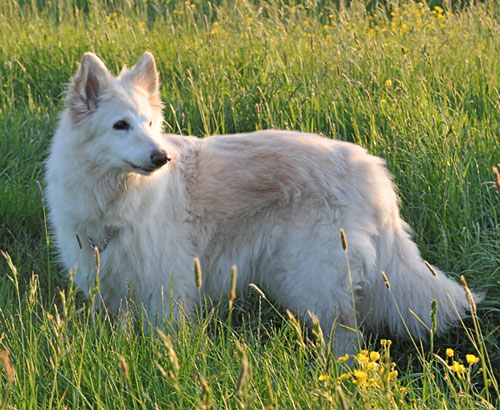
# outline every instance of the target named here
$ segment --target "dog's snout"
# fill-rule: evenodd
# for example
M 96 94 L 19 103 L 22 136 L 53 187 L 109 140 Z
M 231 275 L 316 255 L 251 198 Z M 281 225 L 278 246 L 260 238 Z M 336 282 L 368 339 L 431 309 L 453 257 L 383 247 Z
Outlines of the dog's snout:
M 150 157 L 151 163 L 157 167 L 160 167 L 167 163 L 170 159 L 170 158 L 164 150 L 157 150 L 153 151 Z

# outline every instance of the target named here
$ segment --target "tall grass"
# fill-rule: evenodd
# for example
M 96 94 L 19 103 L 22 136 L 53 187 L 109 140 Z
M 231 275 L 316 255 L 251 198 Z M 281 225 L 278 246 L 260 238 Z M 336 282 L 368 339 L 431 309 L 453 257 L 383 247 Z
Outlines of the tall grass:
M 0 409 L 7 408 L 299 408 L 338 408 L 343 405 L 382 408 L 498 408 L 499 402 L 494 370 L 500 368 L 500 255 L 499 197 L 492 184 L 491 166 L 500 162 L 498 148 L 499 134 L 500 24 L 496 2 L 487 2 L 451 11 L 414 2 L 389 2 L 366 9 L 362 2 L 354 1 L 348 7 L 329 2 L 249 1 L 194 2 L 62 0 L 0 2 L 0 250 L 6 252 L 0 266 Z M 463 273 L 471 288 L 486 291 L 486 299 L 477 309 L 477 314 L 442 338 L 421 344 L 401 340 L 379 343 L 392 335 L 385 333 L 368 335 L 367 353 L 352 359 L 356 374 L 323 352 L 319 341 L 291 316 L 285 319 L 273 303 L 254 291 L 249 303 L 236 299 L 231 314 L 207 307 L 174 335 L 139 329 L 131 323 L 124 329 L 104 315 L 91 316 L 89 302 L 81 299 L 61 273 L 45 230 L 43 200 L 35 181 L 43 182 L 43 163 L 61 107 L 65 85 L 85 50 L 96 52 L 115 73 L 125 64 L 132 65 L 145 50 L 153 51 L 160 69 L 167 131 L 201 136 L 273 127 L 317 132 L 329 137 L 357 142 L 386 160 L 400 190 L 403 213 L 425 258 L 457 278 Z M 467 364 L 466 353 L 480 358 L 479 363 Z M 453 348 L 453 356 L 446 356 L 446 348 Z

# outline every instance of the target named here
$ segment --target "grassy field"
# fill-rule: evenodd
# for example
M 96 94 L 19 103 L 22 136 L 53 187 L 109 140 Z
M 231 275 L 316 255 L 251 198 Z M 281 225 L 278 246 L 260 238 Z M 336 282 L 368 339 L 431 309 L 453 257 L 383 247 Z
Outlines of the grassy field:
M 415 2 L 387 2 L 391 5 L 366 8 L 356 0 L 347 9 L 326 1 L 178 1 L 16 0 L 0 3 L 0 251 L 0 409 L 237 408 L 293 409 L 322 408 L 499 409 L 500 329 L 500 196 L 494 190 L 491 166 L 500 162 L 500 8 L 493 0 L 470 8 L 451 10 Z M 132 65 L 145 50 L 153 51 L 160 69 L 167 131 L 201 136 L 267 128 L 298 129 L 358 143 L 386 160 L 399 188 L 404 219 L 414 228 L 414 237 L 425 258 L 458 280 L 463 273 L 471 288 L 486 292 L 486 300 L 477 307 L 477 313 L 443 337 L 424 343 L 395 339 L 389 333 L 367 334 L 367 345 L 350 367 L 325 352 L 320 340 L 256 291 L 246 300 L 237 299 L 234 311 L 206 306 L 175 334 L 157 336 L 132 324 L 122 330 L 103 315 L 91 316 L 89 304 L 73 290 L 60 267 L 46 230 L 44 203 L 37 181 L 43 186 L 43 165 L 62 105 L 64 87 L 85 51 L 94 51 L 116 72 L 125 64 Z

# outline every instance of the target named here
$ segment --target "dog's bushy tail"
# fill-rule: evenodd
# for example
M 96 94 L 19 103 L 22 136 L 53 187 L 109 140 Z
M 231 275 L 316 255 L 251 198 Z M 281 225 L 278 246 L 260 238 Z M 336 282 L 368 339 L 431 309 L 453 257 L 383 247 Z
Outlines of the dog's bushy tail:
M 442 333 L 459 320 L 469 310 L 469 304 L 465 291 L 461 285 L 449 278 L 439 270 L 424 262 L 416 245 L 411 239 L 409 226 L 399 217 L 399 212 L 395 210 L 396 214 L 392 219 L 391 224 L 383 229 L 379 238 L 378 249 L 379 265 L 380 271 L 384 271 L 389 284 L 387 284 L 381 272 L 375 281 L 374 298 L 371 303 L 373 310 L 373 321 L 378 322 L 384 322 L 388 324 L 391 331 L 403 335 L 410 333 L 413 337 L 425 339 L 429 334 L 428 330 L 431 326 L 431 302 L 435 298 L 438 308 L 436 319 L 437 323 L 436 333 Z M 480 300 L 481 296 L 476 295 L 476 301 Z

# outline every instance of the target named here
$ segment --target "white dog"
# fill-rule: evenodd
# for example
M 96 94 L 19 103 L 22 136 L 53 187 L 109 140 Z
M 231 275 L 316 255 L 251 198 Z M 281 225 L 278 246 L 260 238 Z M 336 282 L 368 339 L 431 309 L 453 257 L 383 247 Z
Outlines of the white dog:
M 396 333 L 423 337 L 428 332 L 415 315 L 429 326 L 432 299 L 438 302 L 437 331 L 444 331 L 466 311 L 468 305 L 464 289 L 440 272 L 435 277 L 424 263 L 404 221 L 400 217 L 397 198 L 391 178 L 381 159 L 372 156 L 359 146 L 305 133 L 270 130 L 202 139 L 162 134 L 162 104 L 159 91 L 159 79 L 153 56 L 146 52 L 132 69 L 124 69 L 118 77 L 113 77 L 99 58 L 88 52 L 68 87 L 65 108 L 52 144 L 47 166 L 48 203 L 51 221 L 62 260 L 67 270 L 77 266 L 75 282 L 83 292 L 88 292 L 96 278 L 95 246 L 100 252 L 100 295 L 109 312 L 119 313 L 129 295 L 153 318 L 192 312 L 199 295 L 193 272 L 193 258 L 200 257 L 203 275 L 202 293 L 218 299 L 229 292 L 232 265 L 237 265 L 239 289 L 253 282 L 270 294 L 282 306 L 307 318 L 310 311 L 318 317 L 324 334 L 336 334 L 336 352 L 353 351 L 354 327 L 361 322 L 370 327 L 386 325 Z M 339 233 L 344 228 L 348 243 L 349 271 Z M 380 271 L 386 272 L 392 290 L 387 288 Z

